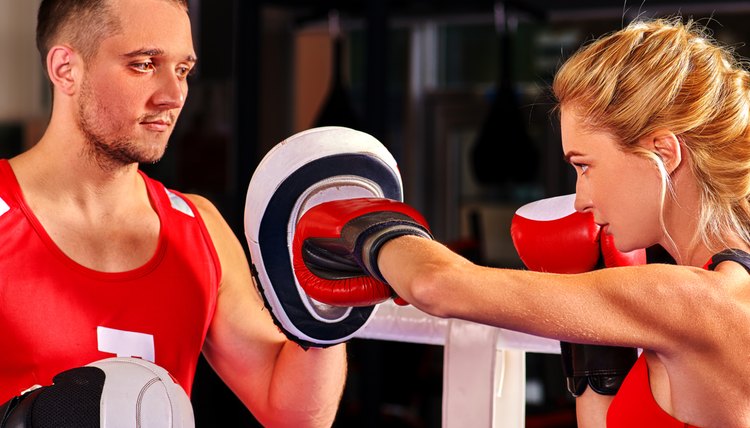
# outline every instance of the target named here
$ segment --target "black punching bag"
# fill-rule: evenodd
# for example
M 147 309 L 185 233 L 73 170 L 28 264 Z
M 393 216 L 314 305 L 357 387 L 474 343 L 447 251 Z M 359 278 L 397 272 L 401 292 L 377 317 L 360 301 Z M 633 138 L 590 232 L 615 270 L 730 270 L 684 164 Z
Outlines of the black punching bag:
M 528 119 L 521 112 L 516 94 L 514 90 L 511 73 L 512 67 L 512 47 L 510 31 L 503 6 L 498 5 L 495 12 L 496 26 L 499 37 L 500 60 L 495 98 L 491 105 L 489 113 L 482 125 L 471 155 L 476 179 L 482 184 L 490 185 L 513 184 L 521 184 L 533 182 L 537 177 L 539 165 L 539 154 L 527 132 L 526 125 Z
M 360 121 L 352 105 L 350 95 L 343 80 L 343 73 L 344 67 L 342 51 L 343 49 L 343 43 L 340 31 L 338 16 L 334 11 L 329 16 L 329 29 L 332 39 L 332 76 L 330 88 L 314 122 L 314 127 L 325 126 L 342 126 L 354 129 L 360 129 Z

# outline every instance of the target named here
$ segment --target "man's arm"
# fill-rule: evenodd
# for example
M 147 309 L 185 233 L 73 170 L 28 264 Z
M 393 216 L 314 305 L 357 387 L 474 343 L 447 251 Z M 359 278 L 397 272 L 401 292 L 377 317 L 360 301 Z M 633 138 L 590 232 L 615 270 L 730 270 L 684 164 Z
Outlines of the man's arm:
M 346 373 L 346 356 L 344 344 L 324 349 L 314 348 L 305 351 L 297 344 L 287 340 L 275 325 L 252 279 L 247 259 L 239 241 L 212 203 L 201 197 L 189 195 L 203 217 L 219 256 L 222 270 L 222 276 L 215 315 L 211 323 L 203 350 L 204 355 L 216 372 L 264 426 L 284 426 L 305 427 L 330 426 L 334 419 L 343 390 Z

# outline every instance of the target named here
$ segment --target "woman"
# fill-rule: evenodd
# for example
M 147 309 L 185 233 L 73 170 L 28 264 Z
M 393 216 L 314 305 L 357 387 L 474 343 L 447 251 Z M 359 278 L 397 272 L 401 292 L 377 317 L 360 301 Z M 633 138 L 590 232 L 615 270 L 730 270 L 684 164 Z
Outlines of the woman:
M 661 244 L 681 266 L 702 268 L 713 255 L 726 248 L 748 251 L 750 218 L 750 146 L 748 127 L 750 78 L 728 51 L 717 46 L 693 24 L 682 25 L 678 20 L 634 24 L 591 45 L 572 58 L 557 74 L 553 89 L 560 105 L 564 152 L 578 172 L 576 209 L 593 213 L 597 223 L 606 224 L 621 251 Z M 661 408 L 678 420 L 700 426 L 748 426 L 748 381 L 729 385 L 718 378 L 747 379 L 748 329 L 747 308 L 750 279 L 740 263 L 719 264 L 713 272 L 657 266 L 628 270 L 609 286 L 625 285 L 632 294 L 633 308 L 627 308 L 628 296 L 613 302 L 627 313 L 613 326 L 617 343 L 644 348 L 652 394 Z
M 423 310 L 437 316 L 459 318 L 572 342 L 643 348 L 642 355 L 615 398 L 591 395 L 585 406 L 579 405 L 580 426 L 603 426 L 606 416 L 607 426 L 655 426 L 750 427 L 750 217 L 750 77 L 728 51 L 718 46 L 692 22 L 685 24 L 676 19 L 634 23 L 586 46 L 561 66 L 552 87 L 559 104 L 564 155 L 577 171 L 576 210 L 592 213 L 597 224 L 606 225 L 621 252 L 661 244 L 678 263 L 612 268 L 570 275 L 490 268 L 474 265 L 435 242 L 416 236 L 400 236 L 381 245 L 373 269 L 372 253 L 362 255 L 364 269 L 385 279 L 399 296 Z M 715 254 L 732 249 L 717 265 L 703 268 Z M 650 402 L 651 414 L 642 411 Z

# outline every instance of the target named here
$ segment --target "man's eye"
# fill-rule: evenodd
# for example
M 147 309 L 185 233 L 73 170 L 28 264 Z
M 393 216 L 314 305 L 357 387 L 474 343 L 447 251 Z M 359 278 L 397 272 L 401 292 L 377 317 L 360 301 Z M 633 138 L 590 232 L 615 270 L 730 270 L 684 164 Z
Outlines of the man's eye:
M 580 169 L 581 171 L 581 173 L 585 173 L 587 171 L 588 167 L 589 166 L 585 164 L 575 163 L 573 164 L 576 169 Z
M 134 63 L 130 66 L 134 69 L 141 72 L 147 72 L 153 70 L 154 66 L 153 62 L 148 61 L 146 62 Z
M 193 68 L 188 66 L 181 66 L 177 68 L 177 73 L 179 77 L 185 78 L 192 74 L 192 72 Z

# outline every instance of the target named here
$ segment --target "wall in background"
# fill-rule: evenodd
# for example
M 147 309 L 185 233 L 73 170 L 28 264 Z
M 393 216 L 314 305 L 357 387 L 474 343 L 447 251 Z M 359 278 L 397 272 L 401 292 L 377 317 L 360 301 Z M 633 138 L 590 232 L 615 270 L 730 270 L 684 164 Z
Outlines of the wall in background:
M 47 92 L 46 85 L 43 79 L 41 63 L 36 49 L 35 40 L 36 12 L 40 0 L 0 0 L 0 59 L 0 117 L 0 121 L 23 120 L 37 118 L 46 114 L 47 106 Z

